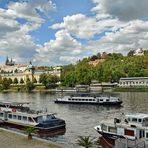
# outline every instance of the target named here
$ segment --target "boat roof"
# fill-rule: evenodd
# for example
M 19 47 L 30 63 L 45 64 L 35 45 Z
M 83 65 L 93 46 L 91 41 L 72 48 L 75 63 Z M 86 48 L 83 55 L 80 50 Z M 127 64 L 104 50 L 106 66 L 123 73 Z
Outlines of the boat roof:
M 140 113 L 134 113 L 132 114 L 127 114 L 126 117 L 133 118 L 148 118 L 148 114 Z
M 0 102 L 0 105 L 15 106 L 21 106 L 25 104 L 30 104 L 30 102 Z

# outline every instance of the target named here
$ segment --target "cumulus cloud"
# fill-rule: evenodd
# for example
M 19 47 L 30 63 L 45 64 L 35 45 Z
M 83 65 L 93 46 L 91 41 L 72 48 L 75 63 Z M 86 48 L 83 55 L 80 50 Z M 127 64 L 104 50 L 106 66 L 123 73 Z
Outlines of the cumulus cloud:
M 77 37 L 78 38 L 85 39 L 89 39 L 93 37 L 94 37 L 95 34 L 98 34 L 106 29 L 111 27 L 115 25 L 117 22 L 117 20 L 113 19 L 115 20 L 109 19 L 105 20 L 97 21 L 95 17 L 88 17 L 82 14 L 75 14 L 77 15 L 68 16 L 64 17 L 62 23 L 58 23 L 51 26 L 49 26 L 53 29 L 65 29 L 71 34 Z
M 148 11 L 147 7 L 148 5 L 148 1 L 146 0 L 140 0 L 142 1 L 136 0 L 93 0 L 93 2 L 97 5 L 92 10 L 99 14 L 100 14 L 101 11 L 103 14 L 110 15 L 116 17 L 120 20 L 127 21 L 131 20 L 147 18 L 148 16 Z
M 39 10 L 43 14 L 47 15 L 48 11 L 55 10 L 55 6 L 52 2 L 48 0 L 44 0 L 42 1 L 36 0 L 36 2 L 33 2 L 33 0 L 25 1 L 26 0 L 22 1 L 14 2 L 10 1 L 8 4 L 6 8 L 0 8 L 0 36 L 1 34 L 0 44 L 1 48 L 0 53 L 1 55 L 6 56 L 8 55 L 14 58 L 15 58 L 16 62 L 18 62 L 22 63 L 34 58 L 34 55 L 37 54 L 36 48 L 37 50 L 38 46 L 39 45 L 35 45 L 33 37 L 28 33 L 31 31 L 38 29 L 44 21 L 44 20 L 40 15 Z M 22 24 L 19 20 L 19 19 L 23 19 L 24 21 Z
M 82 46 L 81 43 L 77 42 L 66 30 L 59 30 L 55 35 L 56 40 L 50 40 L 49 42 L 45 43 L 43 47 L 38 48 L 38 54 L 36 56 L 36 62 L 40 61 L 41 62 L 45 64 L 54 65 L 59 65 L 64 64 L 73 63 L 77 61 L 81 58 L 82 58 L 82 49 L 81 51 Z
M 148 42 L 147 44 L 148 36 L 148 22 L 145 22 L 140 20 L 136 20 L 131 22 L 126 23 L 124 27 L 120 28 L 120 30 L 113 32 L 106 33 L 104 37 L 103 37 L 99 40 L 95 41 L 91 41 L 84 47 L 87 49 L 92 49 L 93 54 L 94 53 L 106 51 L 107 52 L 119 52 L 125 54 L 131 50 L 131 49 L 144 48 L 148 49 Z

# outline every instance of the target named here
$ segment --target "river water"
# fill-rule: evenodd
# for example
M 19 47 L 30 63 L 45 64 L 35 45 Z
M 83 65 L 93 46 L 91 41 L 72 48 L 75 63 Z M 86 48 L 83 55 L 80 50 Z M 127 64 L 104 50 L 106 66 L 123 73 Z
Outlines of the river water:
M 121 115 L 121 113 L 126 113 L 137 112 L 148 113 L 148 92 L 126 92 L 118 93 L 118 96 L 122 99 L 123 103 L 123 107 L 110 107 L 90 105 L 83 105 L 61 104 L 55 104 L 54 101 L 59 95 L 62 95 L 59 93 L 42 93 L 38 92 L 36 93 L 0 93 L 0 101 L 21 102 L 30 102 L 30 103 L 29 107 L 33 109 L 42 110 L 46 110 L 47 107 L 48 112 L 57 113 L 57 116 L 65 120 L 66 122 L 66 133 L 63 135 L 53 137 L 49 138 L 51 140 L 56 142 L 61 145 L 64 144 L 68 145 L 68 147 L 72 147 L 74 148 L 79 147 L 74 143 L 76 143 L 78 136 L 90 136 L 94 138 L 96 138 L 100 135 L 95 131 L 93 127 L 97 125 L 101 120 L 108 118 L 110 119 L 117 116 Z

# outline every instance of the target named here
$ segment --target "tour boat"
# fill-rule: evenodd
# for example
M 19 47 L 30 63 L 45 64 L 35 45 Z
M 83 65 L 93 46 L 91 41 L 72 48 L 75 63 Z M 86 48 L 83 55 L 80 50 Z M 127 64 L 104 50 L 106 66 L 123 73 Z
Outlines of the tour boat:
M 59 98 L 55 99 L 55 101 L 53 102 L 58 103 L 65 103 L 80 104 L 91 104 L 106 105 L 121 105 L 122 101 L 117 97 L 109 96 L 100 96 L 92 94 L 73 94 L 71 95 L 66 96 Z
M 27 102 L 23 103 L 11 102 L 13 103 L 6 102 L 2 103 L 1 101 L 0 106 L 0 125 L 2 126 L 15 127 L 13 128 L 23 129 L 28 127 L 32 127 L 36 129 L 37 130 L 39 134 L 47 134 L 58 130 L 65 129 L 65 127 L 66 125 L 64 120 L 56 117 L 55 113 L 50 113 L 39 111 L 32 110 L 28 107 L 24 107 L 23 105 L 28 103 Z
M 121 118 L 115 118 L 112 120 L 108 120 L 102 121 L 99 125 L 94 127 L 97 132 L 109 143 L 112 144 L 118 139 L 124 139 L 133 141 L 143 139 L 146 141 L 148 140 L 148 114 L 139 113 L 136 113 L 132 114 L 128 114 L 124 116 L 123 114 Z

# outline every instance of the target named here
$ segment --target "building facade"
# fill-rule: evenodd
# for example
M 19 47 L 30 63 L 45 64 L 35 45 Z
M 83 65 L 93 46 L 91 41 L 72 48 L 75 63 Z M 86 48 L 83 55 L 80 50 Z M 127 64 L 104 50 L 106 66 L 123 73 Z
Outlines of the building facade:
M 18 84 L 23 80 L 25 84 L 28 78 L 31 81 L 33 81 L 33 79 L 36 79 L 37 83 L 39 83 L 40 75 L 44 73 L 47 74 L 55 75 L 59 77 L 61 76 L 61 67 L 55 67 L 51 70 L 46 71 L 44 70 L 38 70 L 38 67 L 35 67 L 33 66 L 31 60 L 28 65 L 22 64 L 6 65 L 7 61 L 8 61 L 8 57 L 7 57 L 5 65 L 1 65 L 0 68 L 0 76 L 3 78 L 1 79 L 5 78 L 10 79 L 8 78 L 12 79 L 13 82 L 16 77 L 18 81 Z
M 129 77 L 127 78 L 120 78 L 119 83 L 119 87 L 143 87 L 148 86 L 148 77 Z

